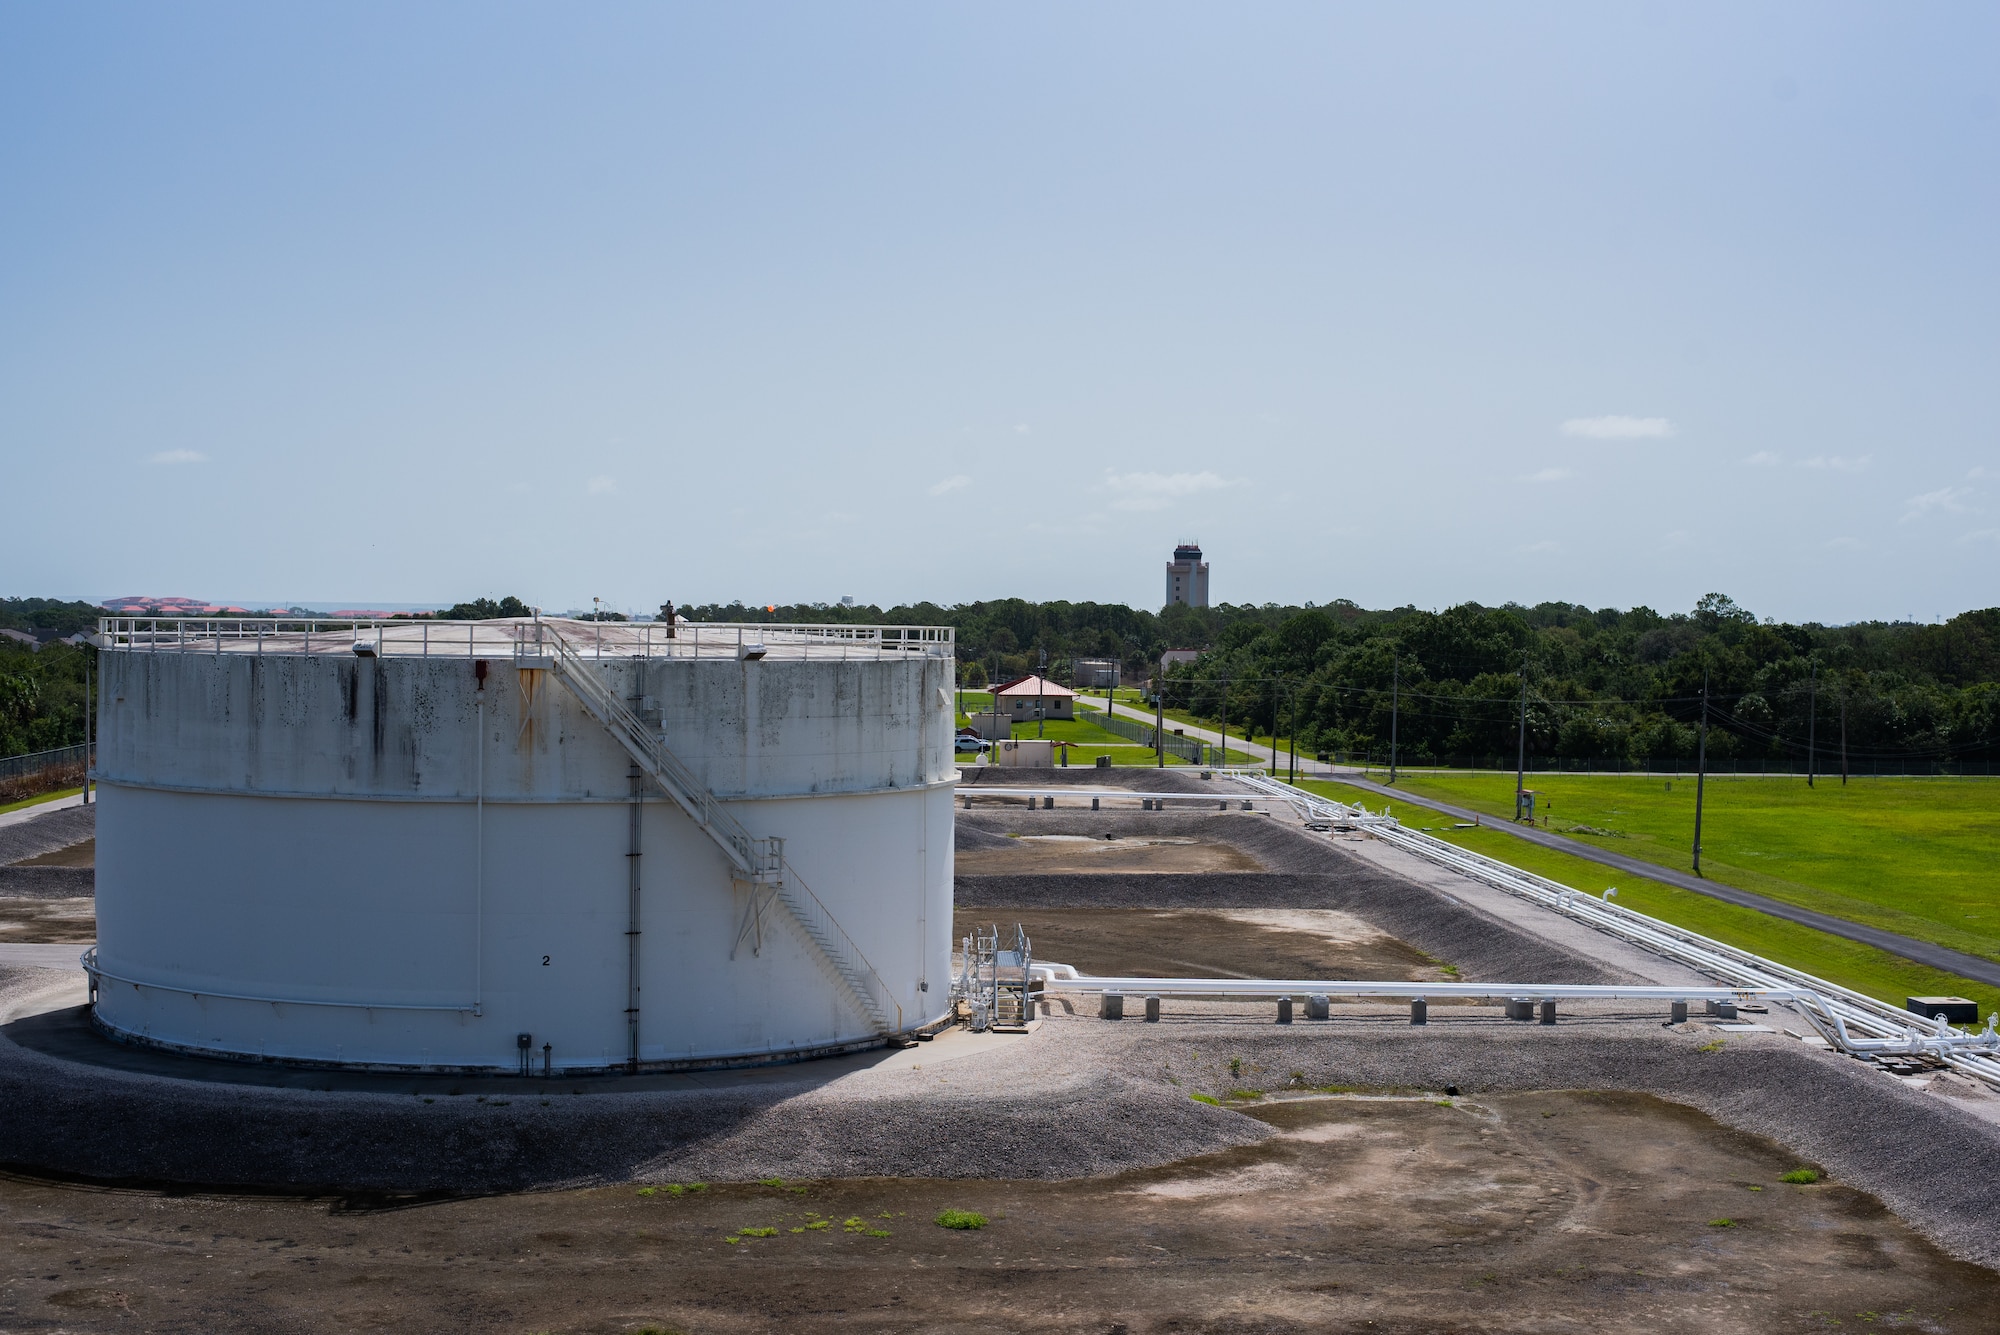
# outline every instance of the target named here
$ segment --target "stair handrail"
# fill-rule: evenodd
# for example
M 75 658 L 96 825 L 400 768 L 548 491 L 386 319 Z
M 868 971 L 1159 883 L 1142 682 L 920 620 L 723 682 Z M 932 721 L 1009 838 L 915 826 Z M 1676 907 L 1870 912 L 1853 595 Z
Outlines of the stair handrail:
M 683 762 L 606 687 L 583 656 L 558 630 L 536 622 L 536 639 L 556 674 L 645 771 L 716 841 L 741 877 L 755 885 L 772 887 L 851 993 L 871 1024 L 887 1034 L 902 1031 L 902 1008 L 887 983 L 825 905 L 784 858 L 777 841 L 751 835 Z M 870 977 L 897 1012 L 894 1028 L 866 984 Z
M 887 1033 L 902 1032 L 903 1011 L 892 990 L 860 948 L 786 858 L 783 862 L 784 875 L 778 883 L 778 892 L 809 935 L 815 930 L 807 917 L 818 917 L 821 931 L 830 938 L 831 949 L 823 948 L 861 1003 L 868 1018 Z M 893 1027 L 860 978 L 852 975 L 858 972 L 873 980 L 882 995 L 896 1010 L 896 1019 Z M 850 957 L 853 963 L 843 968 L 836 952 Z M 803 892 L 804 901 L 794 900 L 792 890 Z
M 690 769 L 605 686 L 580 652 L 556 628 L 537 622 L 537 644 L 547 650 L 553 671 L 577 694 L 635 760 L 661 780 L 661 786 L 722 849 L 736 871 L 748 879 L 763 881 L 779 870 L 761 846 L 768 843 L 755 837 L 727 810 Z

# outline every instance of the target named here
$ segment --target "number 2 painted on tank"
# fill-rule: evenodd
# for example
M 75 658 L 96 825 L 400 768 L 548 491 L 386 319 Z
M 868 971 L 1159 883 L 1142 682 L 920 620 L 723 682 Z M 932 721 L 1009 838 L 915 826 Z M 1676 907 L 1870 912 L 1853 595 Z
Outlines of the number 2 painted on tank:
M 544 954 L 541 961 L 543 967 L 548 967 L 551 962 L 551 956 L 547 954 Z

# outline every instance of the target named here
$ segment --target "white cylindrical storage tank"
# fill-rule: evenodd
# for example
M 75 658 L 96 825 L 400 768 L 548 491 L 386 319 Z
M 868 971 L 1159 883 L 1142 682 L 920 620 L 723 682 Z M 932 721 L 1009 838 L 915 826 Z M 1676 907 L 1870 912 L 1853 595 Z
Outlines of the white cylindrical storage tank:
M 511 621 L 325 627 L 301 622 L 111 621 L 100 636 L 95 1022 L 120 1039 L 243 1058 L 396 1067 L 585 1070 L 793 1058 L 866 1044 L 941 1019 L 949 1005 L 953 857 L 952 638 L 949 629 L 684 625 Z

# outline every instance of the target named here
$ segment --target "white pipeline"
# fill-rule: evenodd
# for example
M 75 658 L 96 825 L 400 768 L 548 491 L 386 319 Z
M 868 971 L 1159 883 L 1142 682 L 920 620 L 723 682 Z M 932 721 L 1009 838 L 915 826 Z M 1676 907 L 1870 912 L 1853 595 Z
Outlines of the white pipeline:
M 1341 804 L 1253 771 L 1222 771 L 1258 794 L 1288 803 L 1302 819 L 1363 827 L 1376 839 L 1487 885 L 1561 913 L 1666 958 L 1681 962 L 1734 988 L 1776 997 L 1782 993 L 1800 1004 L 1800 1012 L 1836 1047 L 1852 1054 L 1901 1053 L 1933 1055 L 1952 1068 L 2000 1088 L 2000 1045 L 1990 1038 L 1996 1027 L 1990 1018 L 1985 1034 L 1968 1035 L 1945 1023 L 1911 1013 L 1760 956 L 1584 894 L 1566 886 L 1400 826 L 1392 817 Z
M 1215 772 L 1250 789 L 1249 798 L 1288 806 L 1304 822 L 1360 830 L 1403 851 L 1573 919 L 1716 979 L 1720 987 L 1701 988 L 1479 983 L 1443 984 L 1371 981 L 1088 977 L 1063 964 L 1038 964 L 1033 971 L 1046 991 L 1220 998 L 1341 997 L 1360 999 L 1590 1000 L 1761 1001 L 1790 1005 L 1834 1048 L 1853 1055 L 1926 1055 L 2000 1089 L 2000 1035 L 1992 1018 L 1982 1033 L 1965 1033 L 1940 1020 L 1909 1013 L 1830 982 L 1403 827 L 1393 817 L 1342 804 L 1272 778 L 1260 770 L 1224 769 Z M 1159 797 L 1191 802 L 1231 799 L 1227 792 L 1152 794 L 1085 788 L 959 788 L 960 795 Z

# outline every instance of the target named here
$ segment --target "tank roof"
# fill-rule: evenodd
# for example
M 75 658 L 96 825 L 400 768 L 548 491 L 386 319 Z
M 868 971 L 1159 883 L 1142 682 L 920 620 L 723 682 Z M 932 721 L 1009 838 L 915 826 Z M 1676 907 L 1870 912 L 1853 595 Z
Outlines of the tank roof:
M 383 657 L 446 657 L 539 660 L 555 652 L 554 638 L 584 657 L 702 659 L 753 657 L 782 660 L 890 657 L 916 653 L 937 657 L 955 656 L 955 633 L 952 627 L 807 624 L 600 622 L 545 617 L 463 621 L 320 618 L 237 618 L 109 617 L 100 619 L 96 644 L 105 651 L 272 655 L 367 654 Z

